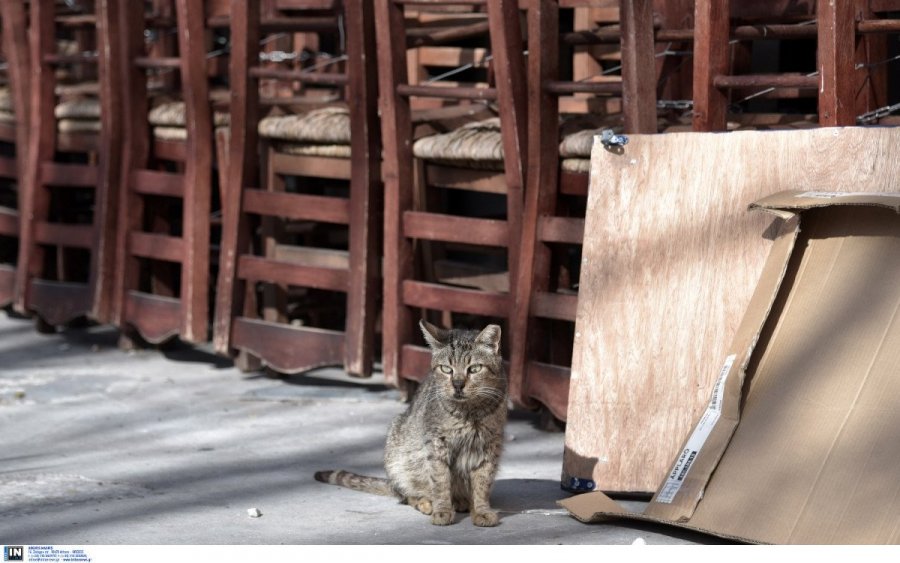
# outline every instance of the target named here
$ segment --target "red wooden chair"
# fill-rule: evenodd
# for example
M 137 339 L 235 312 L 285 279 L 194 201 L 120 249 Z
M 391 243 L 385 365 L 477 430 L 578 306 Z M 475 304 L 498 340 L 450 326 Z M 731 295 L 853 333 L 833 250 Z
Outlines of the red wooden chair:
M 368 376 L 372 371 L 379 276 L 379 225 L 381 202 L 374 30 L 371 1 L 365 0 L 279 0 L 261 16 L 259 7 L 235 0 L 232 4 L 231 134 L 229 144 L 229 169 L 224 198 L 223 233 L 213 340 L 218 353 L 237 355 L 238 365 L 249 370 L 264 364 L 282 373 L 295 373 L 326 365 L 342 365 L 352 375 Z M 341 49 L 340 36 L 347 41 L 338 57 L 323 55 L 292 69 L 259 62 L 261 34 L 278 32 L 315 32 Z M 259 80 L 293 81 L 305 85 L 303 95 L 267 101 L 260 96 Z M 263 106 L 278 105 L 280 109 L 262 119 Z M 305 45 L 320 44 L 307 36 Z
M 529 133 L 528 177 L 512 333 L 513 343 L 510 367 L 510 395 L 518 404 L 533 408 L 542 406 L 557 419 L 565 420 L 568 401 L 569 375 L 578 295 L 577 288 L 591 152 L 594 140 L 605 128 L 618 133 L 657 133 L 660 127 L 656 102 L 659 70 L 667 66 L 658 62 L 657 51 L 666 52 L 656 44 L 653 5 L 651 1 L 621 2 L 619 28 L 560 30 L 560 9 L 587 9 L 608 6 L 608 2 L 593 0 L 574 1 L 534 0 L 529 3 Z M 620 73 L 605 75 L 599 71 L 596 79 L 565 74 L 566 59 L 572 60 L 574 46 L 610 43 L 615 40 L 621 50 Z M 563 116 L 561 109 L 574 107 L 566 98 L 575 94 L 586 108 L 606 108 L 606 113 Z M 673 10 L 663 16 L 673 18 Z
M 516 269 L 523 201 L 526 103 L 525 74 L 518 5 L 510 0 L 419 2 L 403 0 L 376 0 L 376 11 L 384 151 L 385 213 L 383 364 L 386 380 L 397 386 L 421 380 L 427 373 L 431 357 L 415 326 L 423 311 L 440 312 L 444 324 L 461 325 L 491 321 L 503 322 L 511 316 L 513 304 L 507 273 Z M 425 44 L 452 45 L 454 40 L 488 32 L 491 59 L 488 79 L 494 86 L 459 84 L 456 76 L 453 84 L 423 83 L 420 76 L 410 81 L 407 47 Z M 476 122 L 418 139 L 414 126 L 418 117 L 410 110 L 416 97 L 458 100 L 474 115 L 480 107 L 482 116 Z M 406 6 L 422 9 L 425 4 L 429 7 L 440 5 L 462 5 L 482 11 L 482 20 L 443 31 L 407 27 Z M 451 257 L 456 263 L 440 269 L 437 259 Z M 484 104 L 495 104 L 494 111 L 484 111 Z M 424 251 L 416 262 L 416 248 Z
M 116 33 L 123 56 L 125 130 L 120 199 L 115 322 L 123 332 L 123 346 L 130 346 L 141 340 L 156 344 L 175 336 L 187 342 L 205 342 L 208 338 L 210 287 L 210 247 L 215 151 L 214 128 L 227 127 L 227 113 L 212 110 L 210 80 L 221 66 L 221 55 L 208 40 L 219 19 L 228 19 L 219 3 L 201 0 L 174 0 L 170 3 L 156 2 L 151 12 L 123 8 Z M 144 38 L 146 29 L 155 40 L 148 53 Z M 176 45 L 166 43 L 170 37 L 177 37 Z
M 19 221 L 18 204 L 23 186 L 25 157 L 28 135 L 29 72 L 26 12 L 24 4 L 16 2 L 0 3 L 0 19 L 2 23 L 2 52 L 5 69 L 4 83 L 0 91 L 0 161 L 0 240 L 0 308 L 12 304 L 15 297 L 15 284 L 19 231 Z
M 738 95 L 747 97 L 765 94 L 771 97 L 810 97 L 816 99 L 818 108 L 818 123 L 823 126 L 856 126 L 859 116 L 886 104 L 887 67 L 879 63 L 889 58 L 884 34 L 900 32 L 900 20 L 887 17 L 900 8 L 900 3 L 892 1 L 817 1 L 814 6 L 802 3 L 788 5 L 784 10 L 774 13 L 755 3 L 724 0 L 704 0 L 696 3 L 694 54 L 693 128 L 697 131 L 725 131 L 730 105 Z M 732 45 L 746 49 L 749 41 L 780 39 L 784 42 L 800 40 L 816 40 L 817 60 L 811 60 L 808 72 L 756 74 L 740 74 L 732 71 L 733 54 Z
M 117 24 L 117 2 L 97 2 L 96 9 L 72 13 L 53 0 L 35 0 L 29 3 L 31 87 L 28 151 L 24 175 L 28 183 L 20 196 L 20 236 L 16 307 L 19 311 L 37 313 L 39 322 L 58 325 L 83 316 L 105 323 L 111 319 L 116 226 L 116 192 L 122 143 L 121 122 L 119 52 L 110 42 L 109 33 Z M 58 50 L 57 36 L 75 38 L 76 52 Z M 67 79 L 75 80 L 76 84 L 64 84 Z

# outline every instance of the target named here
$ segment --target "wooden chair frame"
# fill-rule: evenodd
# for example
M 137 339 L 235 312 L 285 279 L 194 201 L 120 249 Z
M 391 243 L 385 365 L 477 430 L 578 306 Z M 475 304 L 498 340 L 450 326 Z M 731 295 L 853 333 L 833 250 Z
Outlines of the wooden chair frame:
M 856 64 L 875 62 L 887 58 L 886 43 L 880 34 L 900 32 L 900 19 L 878 19 L 878 13 L 900 9 L 900 4 L 894 1 L 846 0 L 833 1 L 817 0 L 815 10 L 817 25 L 791 31 L 790 26 L 757 26 L 757 32 L 732 26 L 732 18 L 743 9 L 753 10 L 752 3 L 747 6 L 728 0 L 698 0 L 695 9 L 693 124 L 695 131 L 725 131 L 730 91 L 746 88 L 808 91 L 818 99 L 819 124 L 823 126 L 852 126 L 857 124 L 857 116 L 884 102 L 887 80 L 886 69 Z M 818 47 L 817 74 L 734 75 L 729 73 L 729 41 L 733 38 L 816 37 Z
M 25 177 L 26 149 L 28 145 L 29 85 L 29 50 L 26 21 L 26 11 L 23 3 L 15 2 L 5 2 L 0 5 L 0 20 L 2 20 L 2 48 L 7 67 L 7 72 L 16 120 L 14 124 L 0 124 L 0 139 L 6 142 L 15 144 L 15 157 L 0 157 L 0 176 L 17 182 L 17 207 L 26 184 Z M 16 268 L 14 264 L 0 264 L 0 307 L 12 304 L 15 299 Z M 0 235 L 16 239 L 18 245 L 19 231 L 19 215 L 18 208 L 0 207 Z
M 372 61 L 375 48 L 373 11 L 369 0 L 342 0 L 342 13 L 346 34 L 347 73 L 319 73 L 258 67 L 257 59 L 261 29 L 273 30 L 314 31 L 336 26 L 336 19 L 314 15 L 289 19 L 280 17 L 261 19 L 260 10 L 248 8 L 242 0 L 232 1 L 232 91 L 229 169 L 223 204 L 223 233 L 215 317 L 214 346 L 220 354 L 238 354 L 238 363 L 244 370 L 258 367 L 261 361 L 279 372 L 295 373 L 326 365 L 342 365 L 351 375 L 370 376 L 373 364 L 379 276 L 379 212 L 381 205 L 376 69 Z M 265 172 L 259 174 L 259 143 L 260 94 L 256 79 L 297 80 L 304 83 L 346 87 L 350 114 L 352 159 L 294 156 L 275 152 L 267 143 L 264 147 Z M 250 214 L 269 217 L 349 225 L 348 264 L 322 263 L 303 255 L 290 260 L 279 259 L 268 244 L 265 256 L 253 256 L 253 235 L 250 230 Z M 346 315 L 344 331 L 290 325 L 279 321 L 278 314 L 261 315 L 253 286 L 259 281 L 273 288 L 292 286 L 322 289 L 346 293 Z M 280 174 L 342 178 L 350 181 L 349 198 L 325 197 L 278 191 Z M 323 10 L 334 7 L 334 0 L 278 0 L 276 8 Z
M 54 0 L 34 0 L 29 4 L 30 18 L 31 99 L 29 125 L 30 131 L 25 172 L 26 185 L 20 204 L 20 216 L 29 220 L 22 221 L 15 307 L 21 312 L 35 312 L 42 322 L 59 325 L 84 315 L 99 322 L 108 322 L 112 316 L 112 286 L 115 270 L 116 201 L 121 143 L 120 71 L 117 58 L 121 53 L 110 41 L 110 31 L 117 24 L 119 3 L 112 0 L 97 0 L 95 15 L 70 23 L 96 29 L 98 56 L 88 54 L 62 55 L 56 53 L 56 17 Z M 98 64 L 100 86 L 101 128 L 100 134 L 67 134 L 58 132 L 54 114 L 56 81 L 54 67 L 61 63 Z M 94 192 L 93 221 L 91 225 L 58 223 L 50 220 L 51 188 L 92 188 Z M 66 280 L 64 275 L 50 276 L 44 265 L 44 250 L 41 245 L 82 248 L 90 251 L 89 278 L 86 283 Z M 56 150 L 96 154 L 96 164 L 66 164 L 53 161 Z
M 502 318 L 510 317 L 513 301 L 512 293 L 459 288 L 415 280 L 413 240 L 438 240 L 506 248 L 510 272 L 514 272 L 518 261 L 517 241 L 520 233 L 525 177 L 524 161 L 526 142 L 525 113 L 526 109 L 524 64 L 517 2 L 510 0 L 489 0 L 462 3 L 486 6 L 496 88 L 481 89 L 442 87 L 409 84 L 404 6 L 418 2 L 403 0 L 376 0 L 376 13 L 384 140 L 385 230 L 383 351 L 382 356 L 385 379 L 397 387 L 406 380 L 419 381 L 427 374 L 431 356 L 425 347 L 417 345 L 415 308 L 449 311 Z M 505 158 L 503 175 L 464 171 L 459 186 L 466 187 L 498 180 L 506 196 L 506 221 L 494 221 L 416 211 L 413 202 L 414 163 L 412 151 L 412 117 L 410 107 L 410 96 L 461 98 L 476 96 L 496 100 L 500 110 L 501 132 Z M 485 189 L 496 191 L 496 186 Z
M 207 22 L 205 0 L 174 0 L 179 57 L 144 57 L 143 35 L 145 16 L 142 10 L 122 8 L 118 38 L 121 43 L 126 81 L 124 104 L 127 117 L 120 197 L 120 228 L 117 247 L 119 267 L 116 288 L 116 322 L 127 339 L 137 336 L 152 343 L 159 343 L 175 335 L 187 342 L 204 343 L 208 338 L 210 266 L 210 213 L 215 144 L 209 95 L 206 35 Z M 180 72 L 185 113 L 186 141 L 155 139 L 148 119 L 148 99 L 146 69 L 175 69 Z M 161 217 L 148 231 L 143 226 L 147 195 L 182 201 L 181 237 L 169 235 L 169 218 Z M 151 283 L 150 291 L 140 291 L 140 266 L 147 259 L 181 264 L 180 295 L 174 296 L 169 282 Z M 153 161 L 178 162 L 184 172 L 169 172 L 153 169 Z
M 560 42 L 559 11 L 561 7 L 589 7 L 590 0 L 564 3 L 558 0 L 532 0 L 528 12 L 529 44 L 529 137 L 528 176 L 519 269 L 516 278 L 512 352 L 510 366 L 510 395 L 516 403 L 533 409 L 543 404 L 558 419 L 565 420 L 568 400 L 569 367 L 536 360 L 532 343 L 551 336 L 542 331 L 537 319 L 551 319 L 574 322 L 577 308 L 577 294 L 556 293 L 550 279 L 552 256 L 550 244 L 581 245 L 584 231 L 584 217 L 563 216 L 558 208 L 560 195 L 587 197 L 588 174 L 560 170 L 559 95 L 573 93 L 621 95 L 625 131 L 631 133 L 657 133 L 656 84 L 652 1 L 621 2 L 622 81 L 618 83 L 564 82 L 559 77 Z

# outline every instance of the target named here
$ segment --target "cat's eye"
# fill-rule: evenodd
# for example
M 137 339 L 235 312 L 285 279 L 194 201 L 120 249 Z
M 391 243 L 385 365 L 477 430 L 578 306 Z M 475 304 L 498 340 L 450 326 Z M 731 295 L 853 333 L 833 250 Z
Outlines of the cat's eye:
M 469 365 L 468 370 L 467 370 L 469 374 L 475 374 L 479 372 L 483 369 L 483 365 L 479 364 L 475 364 L 470 366 Z
M 443 373 L 449 375 L 453 373 L 453 371 L 452 367 L 445 365 L 439 365 L 439 370 Z

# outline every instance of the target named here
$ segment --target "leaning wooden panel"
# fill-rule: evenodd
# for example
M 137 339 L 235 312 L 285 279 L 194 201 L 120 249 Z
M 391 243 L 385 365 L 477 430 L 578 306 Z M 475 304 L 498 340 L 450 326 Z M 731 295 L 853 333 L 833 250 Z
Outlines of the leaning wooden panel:
M 724 353 L 742 317 L 770 247 L 770 217 L 746 211 L 748 204 L 770 193 L 788 189 L 840 191 L 893 191 L 900 171 L 900 128 L 826 128 L 797 131 L 713 133 L 678 133 L 656 136 L 633 135 L 621 155 L 594 146 L 570 391 L 562 486 L 620 492 L 651 492 L 656 489 L 685 436 L 708 401 L 713 383 L 725 360 Z

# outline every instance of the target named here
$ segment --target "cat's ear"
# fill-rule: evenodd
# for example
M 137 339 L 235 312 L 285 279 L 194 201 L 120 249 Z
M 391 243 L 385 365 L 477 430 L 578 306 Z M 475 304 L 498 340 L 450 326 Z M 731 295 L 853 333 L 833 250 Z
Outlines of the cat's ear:
M 501 329 L 499 325 L 491 324 L 482 330 L 475 339 L 478 343 L 485 345 L 491 348 L 496 355 L 499 351 L 501 333 Z
M 421 330 L 426 341 L 431 348 L 435 350 L 446 346 L 449 340 L 449 331 L 435 326 L 422 319 L 419 324 Z

